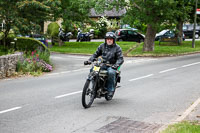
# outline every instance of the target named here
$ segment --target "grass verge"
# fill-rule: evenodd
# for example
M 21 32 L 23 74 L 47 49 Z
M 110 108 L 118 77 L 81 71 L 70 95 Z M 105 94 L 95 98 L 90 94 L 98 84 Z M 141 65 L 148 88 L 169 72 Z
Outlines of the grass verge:
M 129 53 L 128 56 L 153 56 L 157 57 L 164 56 L 174 56 L 188 54 L 200 52 L 200 41 L 196 41 L 195 44 L 195 48 L 192 48 L 192 42 L 190 41 L 185 41 L 181 44 L 183 45 L 175 45 L 168 43 L 163 43 L 160 45 L 159 46 L 159 42 L 155 42 L 155 44 L 154 51 L 152 52 L 144 52 L 142 51 L 143 47 L 143 44 L 142 44 L 134 50 Z
M 143 43 L 141 44 L 136 48 L 135 48 L 138 44 L 139 43 L 131 42 L 117 42 L 118 46 L 119 44 L 125 56 L 151 56 L 155 57 L 170 56 L 176 56 L 180 55 L 196 53 L 200 53 L 200 41 L 196 41 L 195 43 L 196 47 L 194 48 L 192 48 L 192 42 L 190 41 L 185 41 L 181 44 L 183 45 L 175 45 L 170 42 L 165 42 L 167 43 L 162 42 L 160 46 L 158 40 L 155 44 L 154 51 L 152 52 L 143 52 Z M 76 54 L 93 54 L 101 43 L 104 43 L 102 42 L 66 42 L 63 46 L 59 47 L 60 46 L 56 45 L 49 49 L 53 52 L 65 53 Z
M 50 49 L 51 52 L 68 53 L 79 54 L 93 54 L 101 43 L 104 43 L 102 42 L 66 42 L 64 45 L 59 47 L 58 44 L 57 44 L 51 48 Z M 122 49 L 123 53 L 124 53 L 134 46 L 136 46 L 137 43 L 133 42 L 117 42 L 117 43 Z
M 187 121 L 179 123 L 178 124 L 170 125 L 167 129 L 162 132 L 163 133 L 200 133 L 200 124 L 199 126 L 197 122 L 185 122 Z

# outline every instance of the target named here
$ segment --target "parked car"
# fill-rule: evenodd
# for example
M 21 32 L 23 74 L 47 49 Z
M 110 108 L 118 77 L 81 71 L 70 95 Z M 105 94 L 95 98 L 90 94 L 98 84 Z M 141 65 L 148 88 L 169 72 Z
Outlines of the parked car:
M 183 25 L 183 33 L 184 33 L 186 38 L 192 38 L 193 36 L 193 28 L 194 30 L 193 26 L 195 25 L 189 24 L 187 25 Z M 197 25 L 196 28 L 195 37 L 197 40 L 200 36 L 200 26 Z
M 144 35 L 141 34 L 132 29 L 120 29 L 116 31 L 115 34 L 118 42 L 119 41 L 132 41 L 139 42 L 143 42 L 145 38 Z
M 38 34 L 31 34 L 30 37 L 40 41 L 47 47 L 48 47 L 48 41 L 44 35 Z
M 175 34 L 173 30 L 165 29 L 167 30 L 162 30 L 162 31 L 156 34 L 155 41 L 158 41 L 162 38 L 171 38 L 175 37 Z M 183 38 L 181 39 L 185 40 L 185 36 L 183 33 Z

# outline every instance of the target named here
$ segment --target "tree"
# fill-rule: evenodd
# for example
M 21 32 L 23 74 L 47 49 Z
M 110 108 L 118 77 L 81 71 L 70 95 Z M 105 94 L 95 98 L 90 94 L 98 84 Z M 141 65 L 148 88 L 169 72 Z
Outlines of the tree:
M 31 32 L 40 32 L 41 30 L 41 26 L 43 21 L 50 19 L 52 11 L 52 8 L 56 6 L 58 1 L 56 0 L 55 1 L 51 0 L 1 0 L 0 3 L 0 22 L 3 21 L 5 26 L 4 30 L 0 31 L 4 33 L 4 47 L 6 44 L 6 40 L 9 33 L 11 29 L 15 31 L 16 32 L 23 34 L 27 34 Z
M 89 15 L 92 4 L 90 1 L 86 0 L 60 0 L 60 10 L 55 11 L 54 14 L 55 14 L 55 18 L 62 18 L 63 22 L 62 23 L 63 27 L 65 30 L 66 31 L 72 31 L 73 23 L 80 22 L 82 23 L 87 22 L 85 23 L 90 22 Z
M 112 7 L 116 7 L 117 9 L 122 8 L 126 8 L 127 10 L 127 14 L 129 14 L 129 19 L 136 20 L 140 23 L 143 24 L 147 25 L 145 39 L 143 49 L 144 52 L 153 51 L 154 49 L 154 41 L 156 33 L 161 25 L 166 24 L 170 24 L 171 20 L 173 20 L 173 15 L 175 10 L 174 10 L 176 6 L 176 2 L 173 0 L 129 0 L 130 1 L 124 0 L 115 0 L 107 2 L 104 3 L 104 8 L 107 4 L 108 9 Z M 97 10 L 99 7 L 99 5 L 97 5 Z M 98 1 L 100 0 L 96 0 L 96 2 Z
M 178 39 L 179 37 L 181 42 L 180 43 L 181 45 L 183 33 L 183 24 L 184 22 L 188 22 L 190 18 L 190 13 L 192 12 L 193 6 L 193 2 L 190 0 L 187 1 L 183 0 L 178 0 L 174 1 L 178 4 L 176 4 L 176 13 L 174 15 L 174 22 L 176 25 L 177 32 L 176 35 Z
M 3 42 L 5 47 L 6 43 L 5 45 L 6 42 L 6 39 L 8 35 L 8 34 L 10 31 L 12 24 L 14 24 L 16 21 L 16 17 L 18 14 L 19 13 L 15 11 L 17 10 L 16 3 L 19 0 L 2 0 L 4 1 L 0 1 L 0 22 L 3 22 L 4 24 L 4 29 L 1 30 L 2 33 L 3 31 L 3 37 L 4 35 Z

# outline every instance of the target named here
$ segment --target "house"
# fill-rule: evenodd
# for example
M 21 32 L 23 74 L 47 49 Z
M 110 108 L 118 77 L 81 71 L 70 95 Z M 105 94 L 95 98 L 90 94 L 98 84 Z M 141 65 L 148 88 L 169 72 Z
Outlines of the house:
M 113 24 L 113 20 L 117 19 L 115 20 L 117 20 L 117 25 L 120 26 L 120 20 L 121 16 L 125 14 L 126 13 L 126 9 L 122 9 L 118 11 L 117 12 L 116 8 L 112 8 L 114 9 L 108 11 L 104 11 L 104 13 L 96 13 L 95 9 L 93 7 L 90 12 L 90 16 L 89 17 L 94 20 L 97 21 L 102 17 L 106 17 L 109 21 L 111 26 Z
M 89 17 L 93 20 L 97 21 L 102 17 L 106 17 L 109 21 L 108 20 L 109 25 L 108 23 L 109 26 L 116 25 L 119 27 L 120 27 L 120 20 L 121 16 L 125 14 L 126 12 L 126 10 L 124 9 L 120 9 L 122 10 L 117 11 L 115 8 L 109 11 L 104 11 L 104 13 L 98 13 L 100 14 L 96 13 L 96 12 L 94 8 L 92 8 L 90 12 L 90 16 Z M 49 21 L 48 22 L 44 22 L 44 33 L 46 33 L 48 26 L 48 24 L 52 23 Z M 62 22 L 62 20 L 59 20 L 59 21 L 57 22 L 60 26 Z

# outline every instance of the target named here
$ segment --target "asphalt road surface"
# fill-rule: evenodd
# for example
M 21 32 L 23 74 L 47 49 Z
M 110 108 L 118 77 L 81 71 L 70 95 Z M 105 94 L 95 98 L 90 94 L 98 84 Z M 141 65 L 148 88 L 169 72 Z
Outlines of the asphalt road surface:
M 39 77 L 32 77 L 12 78 L 0 80 L 0 133 L 97 133 L 106 133 L 149 132 L 154 132 L 163 125 L 164 125 L 180 117 L 190 105 L 198 99 L 200 95 L 200 54 L 176 57 L 154 58 L 125 58 L 125 62 L 121 68 L 122 74 L 122 80 L 120 84 L 121 87 L 117 89 L 113 100 L 107 101 L 103 98 L 95 100 L 90 109 L 83 109 L 81 102 L 81 92 L 90 68 L 90 66 L 84 66 L 83 61 L 87 60 L 90 56 L 81 56 L 58 54 L 52 54 L 51 58 L 54 63 L 56 68 L 53 72 L 45 74 Z

